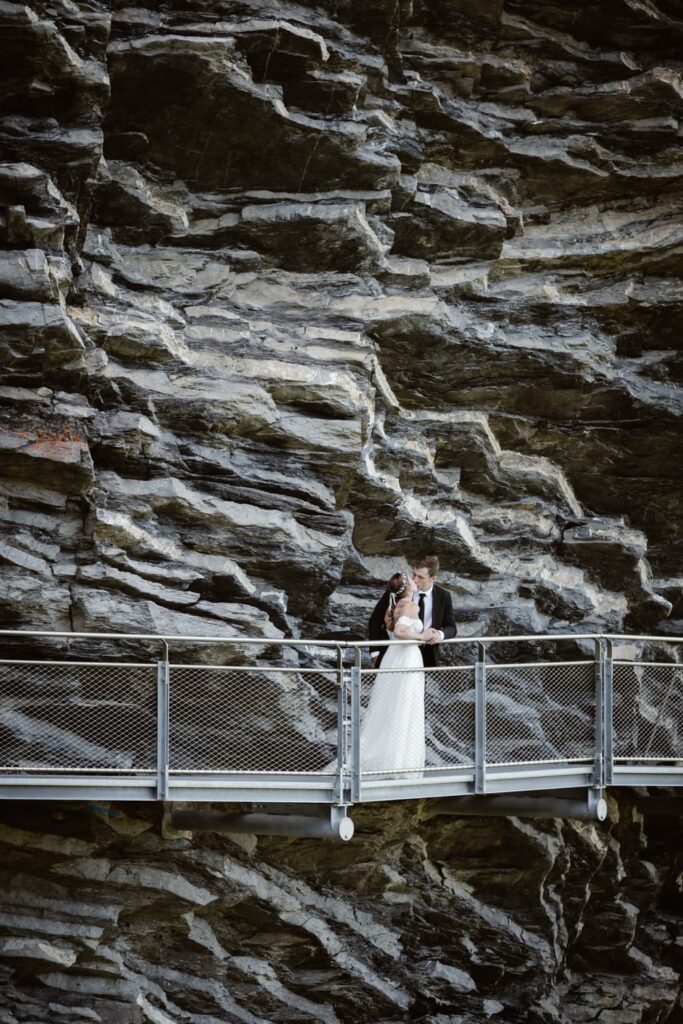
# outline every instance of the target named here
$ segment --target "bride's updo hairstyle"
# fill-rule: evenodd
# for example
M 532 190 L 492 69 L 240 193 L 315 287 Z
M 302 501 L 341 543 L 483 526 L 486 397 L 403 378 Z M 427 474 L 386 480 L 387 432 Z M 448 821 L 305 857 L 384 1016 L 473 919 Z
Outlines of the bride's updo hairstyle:
M 405 572 L 397 572 L 391 576 L 387 584 L 387 589 L 389 592 L 389 602 L 391 608 L 400 600 L 408 595 L 410 591 L 409 586 L 409 578 Z

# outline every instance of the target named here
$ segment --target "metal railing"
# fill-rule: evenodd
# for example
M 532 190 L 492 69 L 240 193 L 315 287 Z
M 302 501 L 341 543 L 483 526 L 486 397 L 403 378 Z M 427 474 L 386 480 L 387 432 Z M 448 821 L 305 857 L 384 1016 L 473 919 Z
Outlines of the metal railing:
M 441 645 L 441 666 L 413 672 L 370 666 L 367 643 L 103 634 L 4 631 L 5 659 L 0 661 L 0 796 L 22 798 L 95 796 L 99 798 L 310 803 L 345 806 L 360 801 L 429 796 L 497 793 L 619 785 L 683 785 L 683 638 L 581 634 L 456 638 Z M 384 741 L 370 722 L 377 717 L 381 692 Z M 93 661 L 92 649 L 119 652 L 105 661 Z M 41 660 L 26 658 L 26 649 L 41 651 Z

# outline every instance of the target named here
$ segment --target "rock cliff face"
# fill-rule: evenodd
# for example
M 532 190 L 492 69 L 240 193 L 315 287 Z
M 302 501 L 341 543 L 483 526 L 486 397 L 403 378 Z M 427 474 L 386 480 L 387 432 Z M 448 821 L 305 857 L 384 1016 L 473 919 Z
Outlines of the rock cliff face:
M 97 0 L 0 2 L 0 366 L 0 548 L 2 625 L 29 628 L 358 638 L 382 581 L 416 551 L 439 551 L 462 633 L 601 628 L 683 632 L 683 546 L 680 483 L 683 199 L 681 145 L 683 7 L 679 0 L 548 3 L 501 0 L 331 0 L 319 6 L 259 0 L 129 5 Z M 268 841 L 249 852 L 228 843 L 161 839 L 156 813 L 5 808 L 6 868 L 0 961 L 7 969 L 2 1020 L 215 1021 L 525 1020 L 680 1021 L 675 957 L 680 954 L 677 836 L 643 822 L 627 795 L 610 828 L 446 821 L 413 804 L 367 815 L 366 832 L 348 848 Z
M 219 1024 L 301 1021 L 360 1024 L 414 1020 L 429 1024 L 541 1022 L 628 1024 L 681 1021 L 681 823 L 647 819 L 625 798 L 608 826 L 434 817 L 428 804 L 398 804 L 388 810 L 355 809 L 360 833 L 344 848 L 321 840 L 246 840 L 238 846 L 224 837 L 197 843 L 181 835 L 163 834 L 157 810 L 48 806 L 39 822 L 33 808 L 4 805 L 1 828 L 3 901 L 0 913 L 0 1017 L 5 1023 L 100 1021 L 116 1024 Z
M 31 626 L 163 630 L 235 630 L 357 636 L 378 586 L 404 557 L 431 547 L 441 553 L 464 630 L 666 626 L 680 616 L 681 283 L 680 12 L 677 6 L 504 3 L 286 5 L 259 1 L 138 7 L 94 3 L 2 4 L 2 63 L 7 83 L 0 108 L 3 362 L 3 558 L 6 619 Z

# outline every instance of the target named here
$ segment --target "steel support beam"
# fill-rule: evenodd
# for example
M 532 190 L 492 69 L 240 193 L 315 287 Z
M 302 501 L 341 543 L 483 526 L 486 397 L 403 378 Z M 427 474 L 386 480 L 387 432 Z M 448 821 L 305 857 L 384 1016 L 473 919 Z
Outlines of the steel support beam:
M 347 841 L 351 839 L 354 833 L 354 825 L 343 809 L 332 807 L 328 817 L 288 814 L 272 814 L 260 812 L 248 813 L 228 813 L 200 810 L 171 810 L 171 824 L 176 829 L 194 831 L 209 831 L 228 834 L 242 834 L 247 833 L 256 835 L 325 838 Z
M 532 797 L 513 794 L 480 796 L 475 795 L 436 800 L 429 809 L 429 818 L 439 815 L 489 817 L 556 818 L 569 818 L 604 821 L 607 815 L 606 801 L 601 797 L 594 799 L 592 790 L 585 800 L 544 796 Z

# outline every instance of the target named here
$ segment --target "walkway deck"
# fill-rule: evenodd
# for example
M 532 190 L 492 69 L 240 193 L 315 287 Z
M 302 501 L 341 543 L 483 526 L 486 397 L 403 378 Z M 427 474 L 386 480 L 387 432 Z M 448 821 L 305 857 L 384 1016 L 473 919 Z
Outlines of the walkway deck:
M 425 672 L 426 763 L 400 773 L 390 762 L 379 772 L 362 772 L 362 720 L 377 674 L 367 664 L 366 644 L 254 640 L 227 638 L 1 631 L 7 657 L 0 662 L 0 797 L 7 799 L 145 800 L 346 806 L 367 801 L 581 789 L 601 791 L 610 786 L 683 786 L 683 690 L 682 637 L 562 635 L 454 639 L 442 645 L 445 666 Z M 90 650 L 114 650 L 118 654 L 105 662 L 86 659 Z M 48 650 L 50 658 L 26 661 L 14 651 Z

